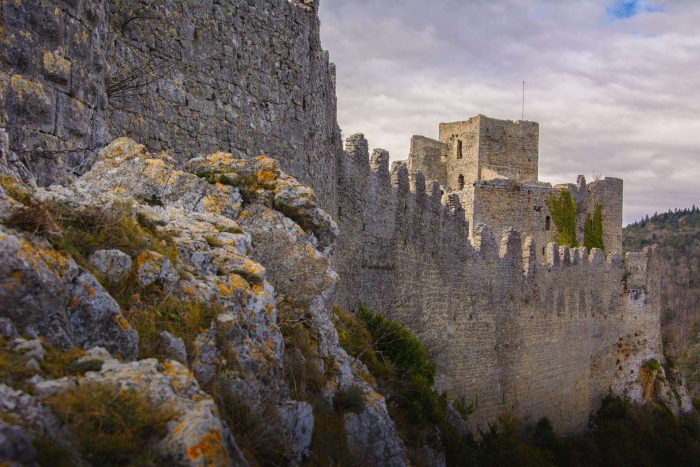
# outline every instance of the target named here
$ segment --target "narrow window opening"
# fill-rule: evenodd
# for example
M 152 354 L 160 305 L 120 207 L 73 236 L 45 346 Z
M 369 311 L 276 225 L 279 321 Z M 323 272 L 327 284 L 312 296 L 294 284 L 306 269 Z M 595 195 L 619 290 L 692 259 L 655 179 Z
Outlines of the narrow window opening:
M 545 247 L 543 247 L 542 250 L 542 254 L 544 257 L 545 253 Z
M 458 189 L 463 191 L 465 183 L 464 177 L 461 173 L 458 178 Z
M 545 230 L 549 231 L 551 228 L 551 221 L 550 216 L 546 216 L 545 223 Z
M 461 140 L 457 140 L 457 159 L 462 159 L 463 155 L 462 150 L 462 142 Z

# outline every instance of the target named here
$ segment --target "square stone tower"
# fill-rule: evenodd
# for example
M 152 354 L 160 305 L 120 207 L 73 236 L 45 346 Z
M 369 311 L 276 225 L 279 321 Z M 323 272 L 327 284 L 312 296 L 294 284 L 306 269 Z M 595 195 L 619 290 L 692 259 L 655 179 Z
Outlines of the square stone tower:
M 576 185 L 570 184 L 554 186 L 538 180 L 539 140 L 539 126 L 537 122 L 501 120 L 478 115 L 465 121 L 439 124 L 439 141 L 422 136 L 413 136 L 407 166 L 411 176 L 421 171 L 427 180 L 437 180 L 446 192 L 454 192 L 459 198 L 470 226 L 470 235 L 479 223 L 487 224 L 497 235 L 506 228 L 513 228 L 533 238 L 538 255 L 544 255 L 547 243 L 557 240 L 557 231 L 547 206 L 547 200 L 562 189 L 571 192 L 577 206 L 578 242 L 583 243 L 583 227 L 586 217 L 593 214 L 597 205 L 603 206 L 603 228 L 606 251 L 621 251 L 622 205 L 622 180 L 609 178 L 586 185 L 585 180 Z
M 439 140 L 447 147 L 446 162 L 447 175 L 446 186 L 448 190 L 461 190 L 466 186 L 476 182 L 497 179 L 508 179 L 523 182 L 537 181 L 538 171 L 539 126 L 537 122 L 500 120 L 478 115 L 466 121 L 439 124 Z

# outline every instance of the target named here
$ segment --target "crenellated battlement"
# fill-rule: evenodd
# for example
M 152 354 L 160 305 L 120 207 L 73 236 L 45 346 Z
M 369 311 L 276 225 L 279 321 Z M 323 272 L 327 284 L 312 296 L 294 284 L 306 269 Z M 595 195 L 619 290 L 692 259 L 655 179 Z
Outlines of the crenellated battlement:
M 360 134 L 347 139 L 345 153 L 339 164 L 338 189 L 340 193 L 338 219 L 342 231 L 333 264 L 343 279 L 337 295 L 338 304 L 352 309 L 358 300 L 413 329 L 423 340 L 437 362 L 440 388 L 455 396 L 480 400 L 474 419 L 480 421 L 495 419 L 503 410 L 526 417 L 546 414 L 562 430 L 576 430 L 584 425 L 589 411 L 612 385 L 622 392 L 635 385 L 638 355 L 659 355 L 658 301 L 650 300 L 649 278 L 653 276 L 652 250 L 621 256 L 616 251 L 607 255 L 599 248 L 569 247 L 548 241 L 543 251 L 534 237 L 511 227 L 497 232 L 483 222 L 470 227 L 459 192 L 446 192 L 437 180 L 427 181 L 424 174 L 400 160 L 389 165 L 387 151 L 375 149 L 370 157 L 367 140 Z M 645 334 L 647 345 L 639 347 L 637 357 L 626 359 L 616 355 L 618 337 Z M 496 186 L 511 182 L 498 180 Z

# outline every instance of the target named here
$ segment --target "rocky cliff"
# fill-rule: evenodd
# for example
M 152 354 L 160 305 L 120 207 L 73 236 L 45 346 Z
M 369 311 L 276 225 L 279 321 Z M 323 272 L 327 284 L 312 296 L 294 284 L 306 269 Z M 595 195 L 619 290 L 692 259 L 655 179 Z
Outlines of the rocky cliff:
M 685 374 L 688 380 L 688 388 L 694 397 L 700 396 L 700 320 L 700 210 L 695 207 L 687 209 L 653 215 L 628 226 L 624 230 L 625 247 L 629 249 L 639 248 L 652 244 L 658 244 L 659 264 L 661 283 L 662 330 L 664 337 L 664 349 L 667 354 Z
M 403 465 L 404 454 L 383 398 L 357 373 L 363 368 L 340 348 L 330 309 L 338 276 L 327 263 L 339 231 L 330 216 L 318 207 L 314 192 L 280 170 L 276 161 L 263 156 L 243 161 L 223 152 L 193 159 L 181 168 L 166 154 L 152 154 L 133 141 L 122 137 L 101 150 L 92 169 L 69 185 L 35 189 L 5 175 L 0 193 L 0 308 L 2 312 L 2 347 L 4 384 L 0 388 L 0 407 L 3 413 L 1 450 L 13 460 L 31 465 L 42 442 L 62 447 L 76 462 L 96 462 L 76 417 L 94 394 L 102 394 L 108 400 L 139 404 L 139 413 L 157 413 L 163 429 L 149 434 L 139 452 L 149 452 L 155 462 L 182 465 L 246 465 L 246 457 L 276 463 L 297 463 L 308 456 L 318 414 L 329 411 L 340 425 L 349 454 L 375 465 Z M 353 412 L 333 411 L 333 400 L 350 390 L 361 395 L 361 408 Z M 239 430 L 244 416 L 249 429 Z M 95 401 L 94 411 L 106 401 Z M 232 431 L 246 437 L 237 440 Z

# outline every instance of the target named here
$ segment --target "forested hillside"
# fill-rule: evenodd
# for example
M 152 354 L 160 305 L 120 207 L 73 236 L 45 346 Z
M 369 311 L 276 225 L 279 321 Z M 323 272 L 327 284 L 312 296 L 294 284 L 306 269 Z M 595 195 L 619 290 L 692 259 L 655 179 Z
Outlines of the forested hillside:
M 646 217 L 640 221 L 625 227 L 623 233 L 624 251 L 634 251 L 653 244 L 658 244 L 661 259 L 662 289 L 662 324 L 666 354 L 684 371 L 691 394 L 697 399 L 700 395 L 700 209 L 694 206 L 689 209 L 677 210 Z

